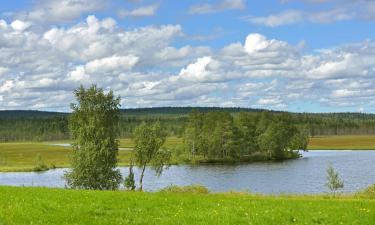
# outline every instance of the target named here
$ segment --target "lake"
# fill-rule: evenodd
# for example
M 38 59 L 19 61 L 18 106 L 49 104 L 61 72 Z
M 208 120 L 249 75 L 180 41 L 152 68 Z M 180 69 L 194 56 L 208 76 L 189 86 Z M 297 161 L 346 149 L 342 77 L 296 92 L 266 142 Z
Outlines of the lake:
M 209 190 L 215 192 L 232 191 L 249 191 L 255 193 L 275 194 L 286 193 L 312 194 L 329 192 L 325 186 L 326 180 L 326 170 L 329 164 L 332 164 L 335 169 L 339 172 L 345 183 L 344 192 L 355 192 L 370 185 L 375 183 L 375 151 L 343 151 L 323 150 L 321 151 L 312 151 L 303 153 L 303 158 L 279 162 L 268 162 L 233 165 L 204 165 L 194 166 L 186 165 L 172 166 L 159 177 L 155 176 L 154 172 L 150 170 L 146 170 L 144 181 L 144 189 L 148 191 L 155 191 L 172 184 L 179 185 L 201 184 L 209 188 Z M 30 172 L 12 172 L 0 173 L 0 185 L 27 186 L 64 187 L 65 183 L 62 177 L 66 169 L 56 169 L 40 173 Z M 128 173 L 128 167 L 119 168 L 124 176 Z M 138 179 L 139 170 L 135 168 L 136 179 Z

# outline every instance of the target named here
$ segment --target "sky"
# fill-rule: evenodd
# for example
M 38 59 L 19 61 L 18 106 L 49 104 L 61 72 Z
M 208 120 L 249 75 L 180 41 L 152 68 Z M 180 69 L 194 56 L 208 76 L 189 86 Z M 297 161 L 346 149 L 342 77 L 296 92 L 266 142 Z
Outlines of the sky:
M 160 0 L 156 1 L 140 0 L 14 0 L 0 2 L 0 110 L 23 109 L 57 111 L 70 111 L 69 103 L 74 101 L 73 91 L 81 85 L 86 87 L 95 84 L 106 91 L 112 90 L 121 97 L 121 108 L 172 106 L 198 106 L 247 107 L 299 112 L 358 112 L 375 113 L 375 0 L 194 0 Z

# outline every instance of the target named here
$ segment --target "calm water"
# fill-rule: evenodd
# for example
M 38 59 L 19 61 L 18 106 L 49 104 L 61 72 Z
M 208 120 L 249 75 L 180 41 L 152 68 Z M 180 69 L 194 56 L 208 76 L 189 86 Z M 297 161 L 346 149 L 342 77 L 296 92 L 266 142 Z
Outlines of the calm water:
M 144 189 L 150 191 L 154 191 L 172 184 L 178 185 L 201 184 L 207 187 L 212 191 L 216 192 L 233 190 L 236 191 L 248 191 L 260 193 L 323 193 L 328 191 L 325 186 L 326 178 L 326 169 L 330 162 L 340 174 L 345 183 L 344 192 L 354 192 L 375 183 L 375 151 L 311 151 L 304 154 L 304 158 L 275 163 L 275 162 L 234 165 L 211 165 L 189 166 L 173 166 L 166 170 L 161 177 L 157 178 L 151 170 L 146 171 L 144 182 Z M 61 176 L 64 174 L 65 169 L 57 169 L 41 173 L 28 172 L 22 173 L 0 173 L 0 185 L 64 187 L 65 183 Z M 123 167 L 119 168 L 124 176 L 128 173 L 128 168 Z M 138 178 L 139 171 L 135 170 L 136 178 Z

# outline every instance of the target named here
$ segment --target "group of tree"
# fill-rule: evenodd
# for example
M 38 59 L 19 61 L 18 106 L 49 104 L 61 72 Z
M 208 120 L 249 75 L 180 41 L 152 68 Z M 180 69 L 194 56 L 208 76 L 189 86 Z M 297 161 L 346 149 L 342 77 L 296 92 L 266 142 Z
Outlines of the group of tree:
M 189 115 L 184 134 L 184 138 L 186 149 L 192 158 L 199 156 L 207 160 L 226 160 L 224 159 L 238 160 L 251 159 L 255 157 L 262 157 L 267 160 L 270 159 L 281 159 L 294 158 L 300 156 L 296 150 L 306 150 L 309 138 L 309 133 L 307 128 L 299 127 L 292 121 L 291 115 L 287 113 L 279 114 L 274 114 L 266 112 L 254 114 L 255 113 L 241 112 L 236 118 L 227 112 L 213 112 L 203 113 L 197 110 L 193 110 Z
M 120 111 L 120 97 L 115 97 L 111 90 L 106 95 L 102 89 L 98 88 L 94 85 L 87 89 L 81 86 L 74 93 L 78 103 L 71 105 L 73 112 L 70 118 L 69 126 L 73 143 L 73 148 L 71 164 L 72 169 L 64 175 L 69 187 L 80 189 L 113 190 L 118 189 L 123 179 L 117 167 L 119 125 Z M 152 166 L 158 175 L 162 174 L 164 167 L 168 164 L 170 157 L 170 152 L 161 148 L 165 142 L 166 134 L 159 123 L 149 124 L 143 123 L 135 129 L 134 137 L 135 145 L 132 161 L 136 165 L 141 168 L 140 185 L 140 191 L 143 187 L 142 184 L 145 170 L 148 165 Z M 129 174 L 124 183 L 125 187 L 134 190 L 135 186 L 133 167 L 133 163 L 130 168 Z

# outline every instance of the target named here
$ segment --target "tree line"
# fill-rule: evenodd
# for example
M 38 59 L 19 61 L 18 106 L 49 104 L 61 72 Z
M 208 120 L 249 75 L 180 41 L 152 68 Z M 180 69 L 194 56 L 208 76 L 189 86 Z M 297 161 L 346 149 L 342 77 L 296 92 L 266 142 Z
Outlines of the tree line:
M 0 142 L 15 141 L 44 141 L 69 139 L 68 121 L 71 114 L 65 113 L 42 112 L 36 111 L 0 111 Z M 240 114 L 245 112 L 256 117 L 264 113 L 268 113 L 275 116 L 285 114 L 284 112 L 245 109 L 237 108 L 220 108 L 200 107 L 196 108 L 188 107 L 162 107 L 164 108 L 138 109 L 128 109 L 119 111 L 119 134 L 121 138 L 133 137 L 134 129 L 143 122 L 150 123 L 154 123 L 158 121 L 165 131 L 168 136 L 183 136 L 186 125 L 188 121 L 188 111 L 196 109 L 203 113 L 207 113 L 211 112 L 218 113 L 226 113 L 231 115 L 236 119 Z M 291 122 L 299 127 L 305 127 L 308 129 L 310 136 L 331 135 L 375 135 L 375 114 L 353 113 L 289 113 Z

